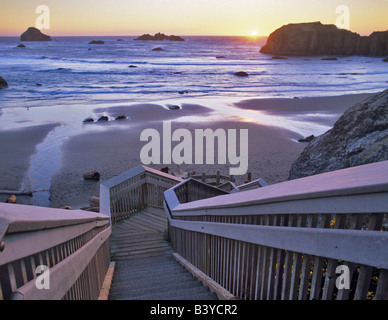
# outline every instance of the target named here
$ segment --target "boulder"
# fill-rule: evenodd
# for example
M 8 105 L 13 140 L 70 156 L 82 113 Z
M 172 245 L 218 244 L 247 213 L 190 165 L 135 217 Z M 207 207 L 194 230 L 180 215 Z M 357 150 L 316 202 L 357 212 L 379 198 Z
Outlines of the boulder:
M 313 135 L 307 137 L 305 138 L 300 139 L 297 141 L 302 142 L 308 142 L 308 143 L 314 140 L 315 136 Z
M 119 115 L 121 116 L 118 116 L 114 119 L 117 120 L 126 120 L 127 118 L 127 116 L 123 115 Z
M 346 168 L 386 160 L 388 160 L 388 89 L 383 92 L 373 95 L 366 100 L 355 105 L 347 110 L 334 125 L 332 129 L 320 136 L 315 138 L 305 149 L 291 167 L 289 179 L 294 179 L 317 174 Z
M 387 57 L 382 60 L 384 62 L 388 62 L 388 57 Z
M 100 180 L 101 174 L 96 170 L 92 170 L 88 172 L 85 172 L 83 175 L 83 176 L 85 180 L 98 180 L 96 181 Z
M 98 122 L 105 121 L 109 121 L 109 117 L 107 116 L 101 116 L 98 120 Z
M 0 76 L 0 89 L 5 88 L 9 87 L 8 86 L 8 83 Z
M 24 48 L 27 47 L 23 44 L 20 44 L 16 47 L 20 48 Z
M 89 44 L 93 44 L 100 45 L 104 44 L 104 41 L 98 40 L 94 40 L 89 43 Z
M 12 195 L 8 197 L 6 201 L 6 203 L 8 203 L 15 204 L 17 201 L 17 199 L 15 195 Z
M 94 119 L 91 117 L 86 118 L 83 122 L 86 123 L 90 123 L 94 122 Z
M 171 110 L 180 110 L 181 108 L 177 105 L 170 105 L 167 107 Z
M 20 40 L 21 41 L 25 42 L 26 41 L 52 41 L 51 37 L 42 33 L 39 29 L 32 27 L 30 27 L 21 35 Z
M 245 72 L 241 71 L 236 73 L 233 75 L 240 77 L 246 77 L 249 75 Z
M 261 48 L 260 52 L 268 54 L 292 56 L 315 55 L 355 55 L 378 56 L 384 56 L 388 55 L 388 31 L 378 32 L 374 32 L 369 36 L 362 36 L 356 33 L 343 29 L 339 29 L 334 25 L 325 25 L 320 22 L 311 22 L 307 23 L 298 23 L 285 25 L 275 31 L 269 36 L 265 45 Z
M 153 48 L 152 51 L 162 51 L 164 50 L 160 47 L 155 47 L 157 48 Z
M 164 167 L 160 169 L 161 172 L 166 173 L 168 174 L 169 172 L 169 167 Z

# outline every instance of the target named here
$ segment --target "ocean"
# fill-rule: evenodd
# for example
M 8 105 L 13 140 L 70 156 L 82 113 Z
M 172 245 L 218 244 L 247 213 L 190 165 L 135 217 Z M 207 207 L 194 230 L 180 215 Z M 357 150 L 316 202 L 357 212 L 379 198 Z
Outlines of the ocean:
M 274 60 L 272 56 L 259 53 L 260 47 L 265 44 L 265 38 L 233 37 L 196 37 L 186 37 L 184 42 L 133 41 L 135 37 L 54 37 L 52 42 L 25 42 L 26 48 L 16 48 L 20 41 L 15 37 L 0 37 L 0 75 L 9 83 L 9 89 L 2 91 L 0 95 L 1 108 L 56 106 L 80 104 L 84 105 L 119 102 L 147 102 L 186 97 L 229 97 L 238 98 L 326 96 L 380 91 L 387 87 L 388 71 L 388 64 L 382 63 L 381 58 L 362 57 L 339 57 L 337 61 L 322 61 L 320 57 L 295 57 L 284 60 Z M 92 45 L 88 43 L 94 39 L 106 42 L 102 45 Z M 249 73 L 248 77 L 236 77 L 235 73 L 242 71 Z M 152 51 L 159 46 L 163 51 Z
M 322 61 L 320 57 L 290 57 L 286 59 L 273 59 L 271 55 L 259 54 L 260 47 L 265 44 L 266 38 L 197 36 L 199 37 L 185 37 L 185 42 L 151 41 L 134 41 L 134 37 L 54 37 L 52 42 L 25 42 L 26 48 L 17 48 L 21 41 L 16 37 L 0 37 L 0 75 L 8 82 L 9 88 L 0 91 L 0 131 L 53 123 L 60 123 L 36 148 L 36 153 L 31 157 L 28 177 L 20 189 L 39 191 L 34 193 L 34 205 L 49 206 L 51 178 L 60 167 L 62 143 L 70 137 L 89 130 L 103 130 L 104 126 L 84 126 L 82 121 L 89 116 L 98 117 L 94 110 L 117 106 L 146 103 L 175 104 L 191 103 L 204 105 L 220 112 L 242 112 L 223 101 L 237 102 L 245 99 L 278 97 L 283 98 L 327 96 L 376 92 L 386 89 L 388 84 L 388 63 L 382 62 L 382 58 L 362 57 L 338 57 L 338 61 Z M 303 123 L 288 119 L 280 119 L 281 125 L 304 135 L 324 133 L 327 127 Z M 105 43 L 101 45 L 88 44 L 93 40 L 101 40 Z M 248 77 L 239 77 L 234 74 L 241 71 L 246 72 Z M 158 47 L 163 50 L 154 51 Z

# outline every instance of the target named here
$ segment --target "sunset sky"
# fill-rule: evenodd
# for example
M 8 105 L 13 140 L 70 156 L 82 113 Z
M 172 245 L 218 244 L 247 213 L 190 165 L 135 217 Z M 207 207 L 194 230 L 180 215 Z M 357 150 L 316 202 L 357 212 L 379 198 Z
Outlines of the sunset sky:
M 367 35 L 374 31 L 388 30 L 388 0 L 262 0 L 42 0 L 0 0 L 0 35 L 18 36 L 30 26 L 35 26 L 35 22 L 38 16 L 35 12 L 37 5 L 46 5 L 50 10 L 50 29 L 42 32 L 53 36 L 70 35 L 135 35 L 160 32 L 179 35 L 267 35 L 284 24 L 302 22 L 320 21 L 326 24 L 335 24 L 338 16 L 335 9 L 340 5 L 347 5 L 350 10 L 350 29 L 363 35 Z

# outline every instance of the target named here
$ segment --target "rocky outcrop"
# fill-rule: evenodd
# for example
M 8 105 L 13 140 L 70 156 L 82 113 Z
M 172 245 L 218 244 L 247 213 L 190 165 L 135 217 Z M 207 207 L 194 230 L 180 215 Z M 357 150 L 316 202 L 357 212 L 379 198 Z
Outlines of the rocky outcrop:
M 21 34 L 20 41 L 52 41 L 51 37 L 42 33 L 39 29 L 33 27 L 29 27 L 22 35 Z
M 145 34 L 133 40 L 148 41 L 162 41 L 166 40 L 171 41 L 186 41 L 182 38 L 174 35 L 168 36 L 162 33 L 157 33 L 153 36 L 148 34 Z
M 292 166 L 289 179 L 294 179 L 317 174 L 341 169 L 386 160 L 388 160 L 388 89 L 378 94 L 372 96 L 366 100 L 355 105 L 347 110 L 334 125 L 332 129 L 320 136 L 315 138 L 305 149 Z
M 4 80 L 0 75 L 0 89 L 5 88 L 9 87 L 8 86 L 8 82 L 7 84 L 6 80 Z
M 90 44 L 100 45 L 104 44 L 104 41 L 100 40 L 94 40 L 89 43 Z
M 261 53 L 290 56 L 315 55 L 354 55 L 377 56 L 384 56 L 388 55 L 388 31 L 378 32 L 374 32 L 369 36 L 360 36 L 359 34 L 343 29 L 339 29 L 334 25 L 325 25 L 319 22 L 314 22 L 310 23 L 306 23 L 290 24 L 283 26 L 272 33 L 267 40 L 267 42 L 260 50 Z

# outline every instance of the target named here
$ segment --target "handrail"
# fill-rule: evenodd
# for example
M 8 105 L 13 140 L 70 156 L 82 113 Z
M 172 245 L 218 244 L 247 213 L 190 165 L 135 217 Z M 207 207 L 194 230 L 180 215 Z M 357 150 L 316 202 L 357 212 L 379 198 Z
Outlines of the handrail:
M 76 210 L 66 210 L 28 206 L 13 204 L 0 204 L 0 219 L 7 224 L 7 229 L 3 239 L 3 249 L 0 253 L 0 300 L 5 299 L 47 300 L 52 299 L 97 299 L 106 272 L 110 263 L 109 237 L 111 230 L 109 223 L 109 217 L 102 214 Z M 43 289 L 38 286 L 39 266 L 43 266 L 48 273 L 47 286 Z
M 127 218 L 134 213 L 140 211 L 147 205 L 151 205 L 157 207 L 162 207 L 164 198 L 163 192 L 182 181 L 182 179 L 172 175 L 141 165 L 100 184 L 100 212 L 110 216 L 112 225 L 122 220 Z
M 377 163 L 351 168 L 286 182 L 249 191 L 235 193 L 182 203 L 178 199 L 173 188 L 165 192 L 166 202 L 165 208 L 169 208 L 169 235 L 175 251 L 240 299 L 365 299 L 370 296 L 379 299 L 388 299 L 388 235 L 386 227 L 388 207 L 388 175 L 381 174 L 388 171 L 388 161 Z M 338 266 L 348 267 L 351 289 L 336 288 L 336 270 Z

